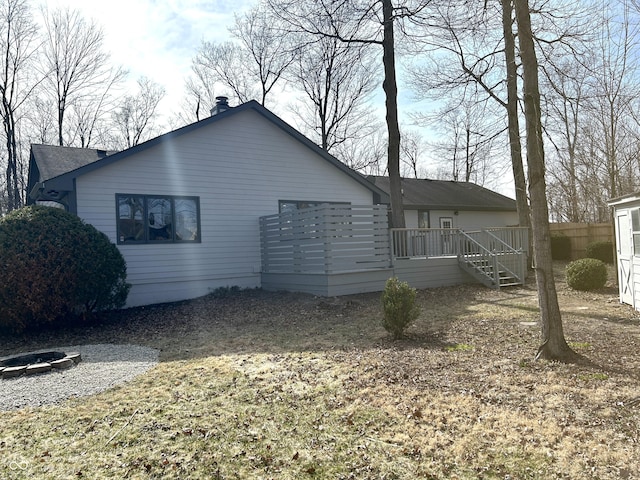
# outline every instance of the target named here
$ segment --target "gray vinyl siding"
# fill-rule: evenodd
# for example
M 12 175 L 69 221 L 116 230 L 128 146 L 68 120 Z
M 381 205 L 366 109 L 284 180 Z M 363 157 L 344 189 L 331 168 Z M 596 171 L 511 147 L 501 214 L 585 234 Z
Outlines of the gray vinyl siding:
M 453 227 L 465 230 L 477 230 L 490 227 L 497 227 L 516 226 L 518 223 L 518 217 L 517 212 L 471 211 L 459 210 L 457 215 L 455 214 L 456 210 L 429 210 L 430 221 L 431 223 L 430 228 L 440 228 L 439 217 L 445 217 L 453 219 Z M 418 210 L 406 209 L 405 212 L 406 228 L 419 228 Z
M 79 177 L 76 182 L 78 215 L 108 235 L 111 241 L 116 243 L 116 193 L 197 196 L 200 200 L 201 243 L 118 245 L 127 262 L 128 281 L 133 285 L 127 306 L 179 300 L 203 295 L 216 288 L 225 286 L 260 287 L 260 241 L 258 217 L 278 212 L 278 200 L 293 200 L 343 202 L 360 205 L 372 204 L 372 192 L 253 111 L 248 110 L 182 135 Z

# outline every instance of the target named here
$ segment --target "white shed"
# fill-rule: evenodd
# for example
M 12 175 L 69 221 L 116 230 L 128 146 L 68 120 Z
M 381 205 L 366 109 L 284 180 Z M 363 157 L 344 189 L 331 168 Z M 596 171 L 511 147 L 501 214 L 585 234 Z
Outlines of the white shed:
M 640 310 L 640 191 L 610 200 L 609 204 L 614 210 L 614 222 L 616 246 L 619 293 L 620 302 L 631 305 L 637 310 Z

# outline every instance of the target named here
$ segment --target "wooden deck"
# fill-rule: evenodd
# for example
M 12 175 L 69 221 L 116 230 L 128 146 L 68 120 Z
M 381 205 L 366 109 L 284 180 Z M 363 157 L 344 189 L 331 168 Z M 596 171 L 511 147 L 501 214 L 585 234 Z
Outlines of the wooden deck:
M 308 292 L 320 296 L 334 296 L 383 290 L 386 279 L 395 276 L 417 288 L 429 288 L 481 281 L 487 285 L 497 288 L 508 283 L 519 283 L 526 275 L 526 259 L 528 240 L 526 229 L 514 228 L 488 229 L 476 232 L 465 232 L 455 229 L 388 229 L 386 206 L 323 205 L 317 207 L 260 218 L 262 262 L 261 282 L 264 289 Z M 469 263 L 473 257 L 481 262 L 473 269 Z

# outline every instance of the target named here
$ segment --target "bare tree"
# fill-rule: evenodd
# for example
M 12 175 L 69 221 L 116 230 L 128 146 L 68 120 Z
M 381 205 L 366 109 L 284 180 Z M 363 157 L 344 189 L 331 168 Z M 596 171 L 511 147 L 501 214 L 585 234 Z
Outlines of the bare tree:
M 505 106 L 507 113 L 507 119 L 510 155 L 514 180 L 516 201 L 520 226 L 531 228 L 531 222 L 527 192 L 526 178 L 522 156 L 522 149 L 520 131 L 518 96 L 518 76 L 515 37 L 514 29 L 513 0 L 501 0 L 502 23 L 504 47 L 506 82 L 507 100 Z
M 226 91 L 231 91 L 228 95 L 234 103 L 244 103 L 259 96 L 259 91 L 256 84 L 256 78 L 249 64 L 249 58 L 239 43 L 231 42 L 216 43 L 204 41 L 201 46 L 193 61 L 192 70 L 196 78 L 190 80 L 189 88 L 198 95 L 198 99 L 204 99 L 206 107 L 212 107 L 215 103 L 215 97 L 214 90 L 216 86 Z
M 47 90 L 56 101 L 58 145 L 70 144 L 70 137 L 65 138 L 65 120 L 71 106 L 75 105 L 80 111 L 83 103 L 91 102 L 96 103 L 96 96 L 100 99 L 97 103 L 101 109 L 106 94 L 105 89 L 109 89 L 123 77 L 122 69 L 114 69 L 109 66 L 109 55 L 103 50 L 104 36 L 100 27 L 92 21 L 87 22 L 77 10 L 59 9 L 52 12 L 43 11 L 45 19 L 45 38 L 42 63 L 47 79 Z M 89 143 L 86 138 L 81 142 L 85 145 Z
M 262 105 L 266 105 L 268 97 L 294 60 L 294 56 L 288 44 L 288 39 L 274 25 L 276 17 L 270 16 L 267 9 L 257 6 L 242 16 L 237 16 L 234 25 L 229 30 L 235 40 L 219 43 L 204 41 L 192 62 L 193 77 L 189 80 L 187 86 L 189 95 L 194 99 L 196 115 L 200 119 L 201 106 L 208 109 L 214 105 L 215 89 L 220 88 L 233 102 L 244 103 L 252 99 L 258 100 Z
M 446 150 L 445 156 L 454 163 L 452 171 L 455 179 L 458 175 L 460 162 L 471 167 L 474 131 L 483 134 L 477 146 L 486 145 L 508 131 L 509 147 L 520 226 L 529 226 L 529 211 L 520 141 L 518 84 L 515 38 L 513 27 L 512 0 L 501 0 L 497 2 L 445 2 L 435 7 L 430 23 L 413 33 L 416 46 L 423 45 L 417 60 L 411 63 L 409 70 L 409 81 L 417 97 L 437 100 L 448 99 L 445 107 L 432 117 L 421 116 L 442 129 L 447 127 L 450 140 L 439 144 L 437 148 Z M 448 122 L 434 121 L 434 116 L 441 120 L 444 114 L 450 117 L 452 112 L 465 111 L 470 109 L 485 110 L 485 114 L 477 115 L 481 120 L 482 126 L 475 120 L 475 127 L 461 125 L 459 121 L 449 118 Z M 488 106 L 489 99 L 507 112 L 505 125 L 503 114 L 495 113 Z M 465 168 L 468 179 L 470 171 Z
M 550 203 L 554 217 L 562 221 L 587 222 L 607 222 L 612 220 L 606 199 L 636 191 L 640 181 L 637 159 L 637 146 L 640 141 L 640 132 L 637 112 L 640 89 L 638 64 L 637 21 L 627 1 L 599 1 L 589 2 L 589 35 L 567 53 L 546 47 L 554 56 L 554 62 L 544 64 L 548 89 L 543 106 L 546 110 L 545 132 L 554 149 L 549 165 Z
M 0 51 L 2 55 L 2 62 L 0 66 L 0 118 L 2 119 L 6 150 L 6 158 L 5 189 L 6 201 L 5 210 L 10 211 L 23 205 L 24 174 L 21 162 L 21 155 L 19 144 L 18 124 L 20 117 L 20 110 L 24 103 L 38 83 L 38 78 L 33 78 L 33 66 L 32 62 L 37 45 L 37 31 L 36 26 L 32 19 L 28 4 L 25 0 L 0 0 Z
M 391 225 L 396 228 L 404 228 L 405 223 L 401 189 L 400 166 L 400 131 L 398 117 L 395 38 L 395 26 L 414 17 L 430 4 L 431 0 L 408 0 L 396 5 L 392 0 L 357 0 L 342 2 L 336 2 L 329 0 L 306 1 L 280 0 L 267 0 L 273 12 L 287 23 L 291 31 L 322 37 L 334 38 L 346 44 L 361 45 L 376 45 L 382 48 L 382 63 L 384 75 L 383 90 L 385 95 L 386 119 L 388 137 L 387 168 L 390 180 L 391 216 Z
M 561 315 L 558 302 L 553 272 L 545 176 L 545 167 L 537 58 L 532 30 L 528 0 L 514 0 L 515 11 L 523 75 L 523 92 L 525 115 L 527 147 L 527 162 L 532 223 L 535 266 L 542 330 L 542 343 L 535 358 L 568 361 L 575 360 L 576 356 L 565 340 Z
M 579 147 L 582 113 L 586 103 L 585 97 L 586 93 L 587 70 L 574 62 L 568 61 L 564 65 L 558 64 L 556 68 L 547 71 L 547 84 L 549 88 L 556 95 L 547 95 L 545 104 L 548 115 L 548 119 L 545 130 L 550 143 L 554 148 L 556 161 L 550 164 L 549 172 L 550 176 L 549 180 L 556 193 L 550 196 L 550 204 L 555 206 L 556 214 L 561 216 L 562 220 L 572 222 L 579 222 L 584 220 L 581 213 L 580 184 L 586 179 L 578 177 L 581 170 L 579 163 Z
M 497 180 L 503 175 L 500 170 L 505 167 L 497 161 L 492 161 L 493 157 L 497 157 L 494 146 L 496 140 L 503 135 L 507 127 L 497 113 L 492 111 L 492 106 L 486 97 L 466 98 L 464 91 L 461 98 L 457 98 L 431 114 L 415 114 L 414 119 L 432 125 L 434 130 L 439 133 L 438 138 L 432 145 L 440 166 L 449 171 L 447 178 L 456 181 L 473 182 L 486 186 L 490 183 L 497 184 Z
M 313 137 L 319 138 L 319 145 L 327 151 L 334 151 L 337 146 L 355 139 L 368 136 L 376 126 L 370 120 L 370 109 L 365 104 L 375 87 L 376 73 L 374 64 L 366 49 L 351 47 L 334 38 L 326 37 L 306 39 L 299 35 L 295 48 L 296 58 L 290 74 L 295 87 L 299 87 L 304 92 L 300 102 L 291 107 L 306 130 L 313 133 Z
M 387 145 L 386 132 L 383 125 L 379 122 L 371 119 L 370 127 L 372 131 L 365 136 L 352 137 L 349 142 L 345 142 L 336 146 L 333 154 L 349 167 L 366 175 L 383 175 L 386 171 L 387 161 L 386 163 Z
M 419 178 L 423 175 L 423 171 L 419 168 L 422 160 L 423 160 L 427 149 L 427 143 L 419 131 L 410 129 L 405 129 L 402 134 L 401 143 L 401 160 L 404 167 L 404 172 L 401 172 L 403 177 L 408 177 Z
M 157 131 L 155 128 L 155 116 L 158 105 L 165 95 L 165 89 L 160 85 L 145 77 L 138 79 L 138 92 L 134 95 L 128 95 L 124 97 L 121 107 L 116 110 L 113 115 L 113 120 L 118 133 L 117 148 L 130 148 L 155 135 Z

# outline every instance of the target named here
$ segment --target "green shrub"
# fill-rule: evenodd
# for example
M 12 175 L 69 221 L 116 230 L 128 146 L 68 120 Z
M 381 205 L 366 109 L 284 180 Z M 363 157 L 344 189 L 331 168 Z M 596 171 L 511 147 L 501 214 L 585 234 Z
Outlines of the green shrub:
M 571 260 L 571 238 L 561 233 L 556 234 L 552 234 L 550 239 L 551 241 L 551 251 L 553 260 Z
M 594 290 L 604 287 L 607 280 L 607 271 L 605 263 L 600 260 L 592 258 L 584 258 L 572 262 L 567 265 L 566 272 L 566 280 L 568 285 L 575 290 Z
M 610 241 L 598 241 L 590 243 L 586 246 L 586 257 L 591 258 L 598 259 L 608 264 L 614 264 L 614 254 L 613 243 Z
M 384 313 L 383 325 L 386 330 L 391 333 L 394 339 L 398 339 L 402 337 L 405 329 L 420 315 L 420 308 L 415 302 L 416 294 L 416 290 L 410 287 L 407 282 L 399 281 L 395 276 L 387 280 L 381 299 Z
M 126 264 L 117 247 L 103 234 L 74 215 L 57 208 L 33 206 L 15 211 L 0 220 L 0 264 L 2 271 L 0 287 L 0 327 L 18 332 L 41 325 L 56 324 L 75 318 L 89 317 L 92 312 L 122 307 L 125 303 L 130 286 L 126 281 Z

